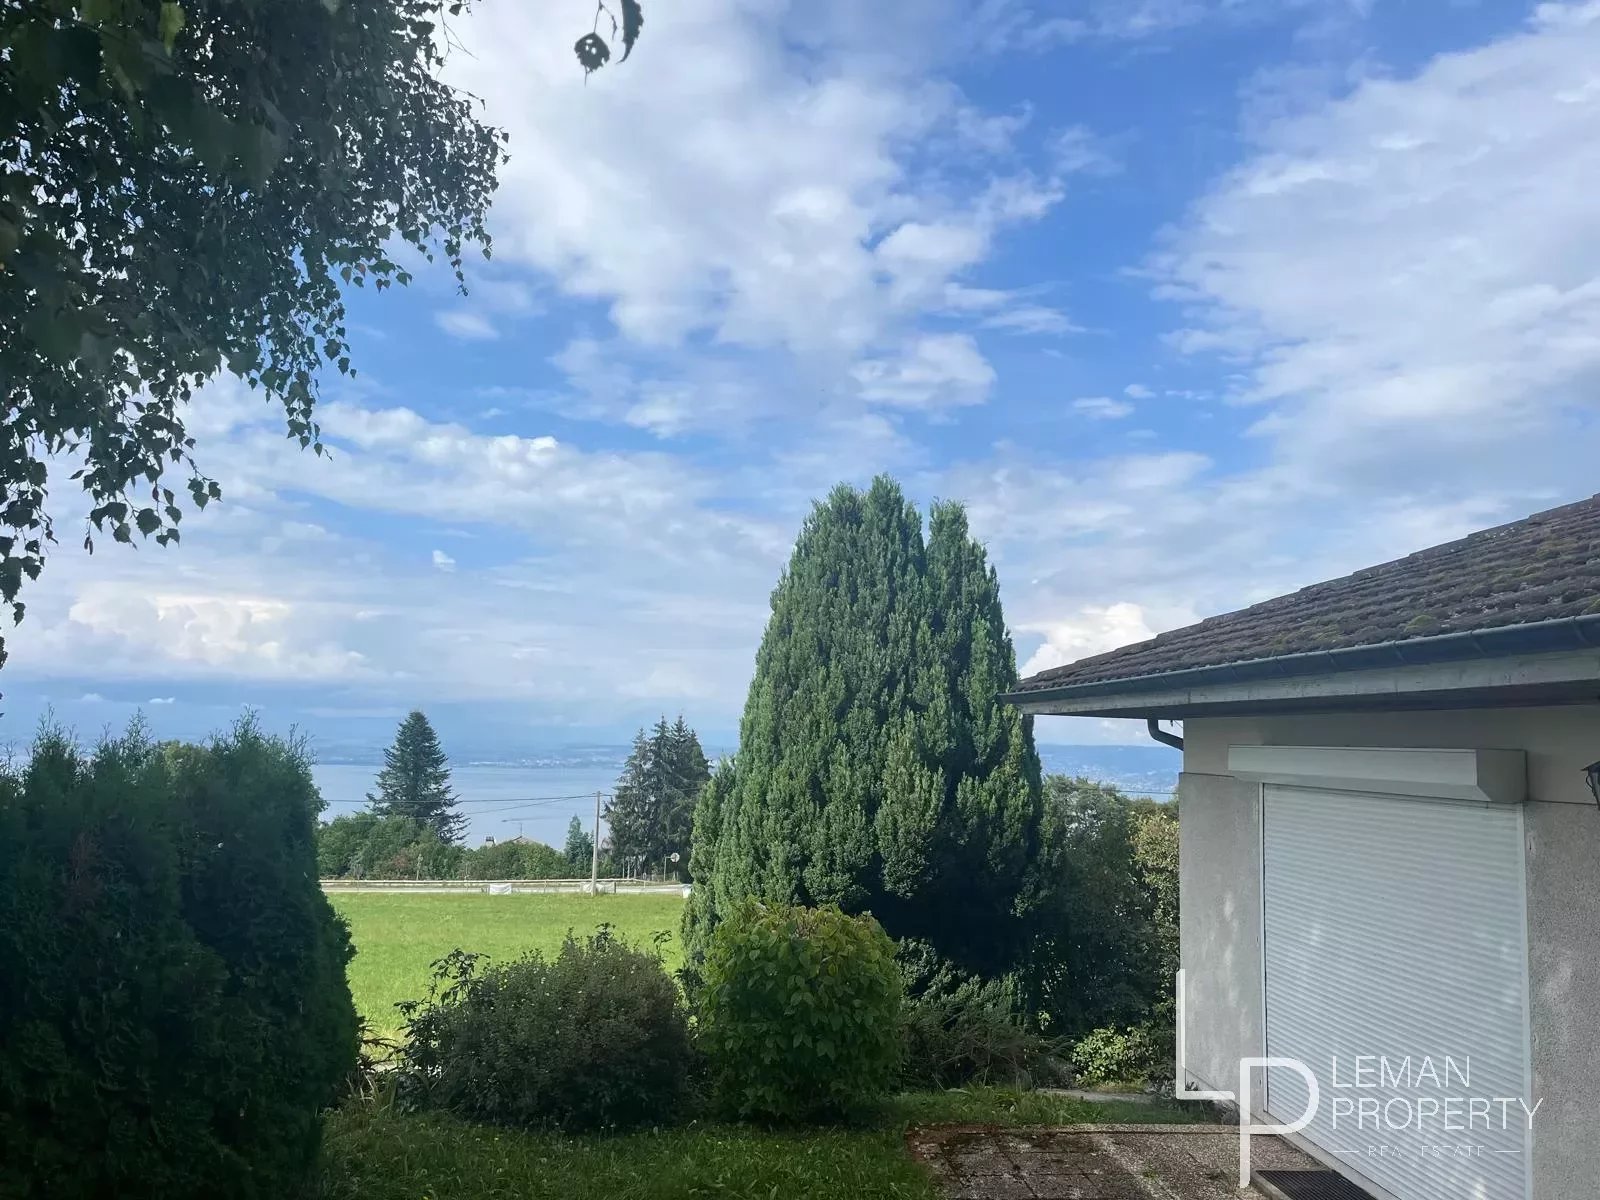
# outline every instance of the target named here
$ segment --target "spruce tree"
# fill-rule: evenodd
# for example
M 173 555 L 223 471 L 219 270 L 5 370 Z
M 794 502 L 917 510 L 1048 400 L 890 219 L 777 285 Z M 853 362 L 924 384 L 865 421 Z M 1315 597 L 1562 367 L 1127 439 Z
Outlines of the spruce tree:
M 699 739 L 680 714 L 668 733 L 665 742 L 670 790 L 662 812 L 661 851 L 664 858 L 678 852 L 680 861 L 676 869 L 668 872 L 681 876 L 686 875 L 691 841 L 694 809 L 701 792 L 711 777 L 711 772 Z
M 615 851 L 624 862 L 672 873 L 670 854 L 680 853 L 682 866 L 686 866 L 695 801 L 711 774 L 699 738 L 680 715 L 672 726 L 662 716 L 648 734 L 640 729 L 606 812 Z
M 694 819 L 691 867 L 695 888 L 686 920 L 691 953 L 699 951 L 713 926 L 746 896 L 871 911 L 896 939 L 926 943 L 938 956 L 975 975 L 996 976 L 1017 966 L 1033 933 L 1030 920 L 1041 815 L 1040 770 L 1029 719 L 996 698 L 1016 682 L 1014 651 L 1002 614 L 997 578 L 958 504 L 935 504 L 926 540 L 920 515 L 892 480 L 880 476 L 865 493 L 841 485 L 807 518 L 776 590 L 742 719 L 738 751 L 703 789 Z
M 658 819 L 656 794 L 653 788 L 651 744 L 641 729 L 635 736 L 631 750 L 604 813 L 610 836 L 610 850 L 617 861 L 623 868 L 648 862 L 652 828 Z
M 420 710 L 413 710 L 400 725 L 393 745 L 385 750 L 385 764 L 376 779 L 376 793 L 369 793 L 367 798 L 372 811 L 382 816 L 403 816 L 433 830 L 443 842 L 460 842 L 468 819 L 456 811 L 457 798 L 451 787 L 448 760 L 429 721 Z

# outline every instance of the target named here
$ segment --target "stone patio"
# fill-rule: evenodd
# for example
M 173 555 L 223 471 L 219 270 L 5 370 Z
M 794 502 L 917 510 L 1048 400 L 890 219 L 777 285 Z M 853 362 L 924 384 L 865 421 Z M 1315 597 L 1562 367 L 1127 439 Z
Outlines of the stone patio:
M 906 1141 L 913 1156 L 926 1164 L 951 1200 L 1266 1200 L 1262 1191 L 1237 1188 L 1238 1129 L 1215 1125 L 1087 1125 L 1050 1128 L 1004 1129 L 975 1126 L 950 1126 L 911 1130 Z M 1318 1164 L 1277 1138 L 1252 1138 L 1252 1165 L 1255 1170 L 1311 1170 Z

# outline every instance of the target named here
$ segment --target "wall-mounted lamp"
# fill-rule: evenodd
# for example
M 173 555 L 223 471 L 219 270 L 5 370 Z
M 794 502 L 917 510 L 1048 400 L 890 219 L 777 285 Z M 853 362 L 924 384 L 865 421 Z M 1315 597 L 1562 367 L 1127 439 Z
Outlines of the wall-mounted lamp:
M 1585 774 L 1587 785 L 1598 806 L 1600 806 L 1600 760 L 1588 765 L 1585 769 Z

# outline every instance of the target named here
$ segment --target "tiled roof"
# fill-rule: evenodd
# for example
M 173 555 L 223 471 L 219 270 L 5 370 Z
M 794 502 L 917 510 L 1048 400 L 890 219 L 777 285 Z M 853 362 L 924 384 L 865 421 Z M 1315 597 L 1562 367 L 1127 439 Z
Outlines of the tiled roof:
M 1126 679 L 1204 667 L 1222 666 L 1300 653 L 1337 650 L 1600 613 L 1600 496 L 1595 496 L 1282 596 L 1032 676 L 1017 686 L 1020 692 Z

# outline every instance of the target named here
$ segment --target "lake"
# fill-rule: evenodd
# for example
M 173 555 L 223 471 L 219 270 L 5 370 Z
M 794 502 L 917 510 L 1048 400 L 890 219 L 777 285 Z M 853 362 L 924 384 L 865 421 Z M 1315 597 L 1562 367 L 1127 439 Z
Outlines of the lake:
M 593 823 L 595 791 L 610 792 L 620 773 L 620 763 L 613 767 L 587 766 L 460 766 L 451 768 L 451 782 L 459 798 L 459 810 L 470 818 L 465 844 L 476 846 L 489 836 L 500 840 L 520 834 L 561 848 L 571 818 L 578 815 L 586 831 Z M 324 819 L 366 808 L 366 797 L 380 768 L 375 764 L 314 764 L 313 776 L 329 806 Z

